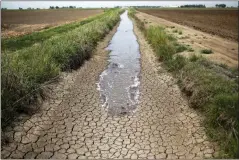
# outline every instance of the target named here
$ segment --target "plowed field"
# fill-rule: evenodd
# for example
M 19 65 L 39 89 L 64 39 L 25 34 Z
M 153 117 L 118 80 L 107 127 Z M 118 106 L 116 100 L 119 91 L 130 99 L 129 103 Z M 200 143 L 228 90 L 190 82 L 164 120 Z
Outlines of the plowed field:
M 155 16 L 174 22 L 191 27 L 195 29 L 199 30 L 226 38 L 238 41 L 238 10 L 230 9 L 177 9 L 173 10 L 167 9 L 139 9 L 139 11 Z
M 2 16 L 1 22 L 2 36 L 5 37 L 9 37 L 21 35 L 26 34 L 48 28 L 50 27 L 68 23 L 75 21 L 81 20 L 87 17 L 92 16 L 93 16 L 102 12 L 103 12 L 103 10 L 97 9 L 59 9 L 57 10 L 21 10 L 23 11 L 17 10 L 12 10 L 2 11 Z

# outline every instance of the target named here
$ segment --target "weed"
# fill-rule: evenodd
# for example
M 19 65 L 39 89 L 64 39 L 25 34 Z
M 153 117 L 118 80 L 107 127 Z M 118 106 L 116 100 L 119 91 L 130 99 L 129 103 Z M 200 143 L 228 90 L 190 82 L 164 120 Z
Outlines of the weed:
M 220 63 L 219 66 L 226 69 L 229 69 L 227 65 L 228 64 L 222 63 Z
M 180 37 L 180 39 L 188 39 L 190 37 L 188 36 L 184 36 Z
M 173 33 L 178 33 L 178 31 L 179 30 L 175 29 L 174 28 Z
M 204 49 L 200 51 L 202 52 L 200 53 L 205 54 L 210 54 L 214 52 L 210 49 Z
M 182 31 L 181 30 L 177 33 L 180 35 L 182 35 Z
M 177 71 L 183 68 L 187 62 L 186 61 L 186 60 L 183 56 L 179 55 L 175 55 L 173 58 L 168 61 L 165 62 L 168 68 L 168 70 L 172 72 L 173 71 Z
M 146 33 L 147 38 L 149 42 L 153 46 L 156 51 L 157 54 L 164 60 L 168 60 L 172 58 L 172 55 L 176 53 L 176 50 L 173 44 L 171 43 L 169 43 L 173 40 L 172 36 L 169 36 L 165 33 L 164 28 L 160 27 L 150 26 Z
M 187 47 L 184 45 L 177 43 L 175 43 L 176 53 L 179 53 L 184 51 L 187 50 Z
M 195 62 L 200 59 L 200 57 L 194 54 L 189 57 L 189 61 L 194 62 Z
M 190 47 L 191 48 L 188 48 L 189 53 L 190 52 L 194 52 L 194 49 Z

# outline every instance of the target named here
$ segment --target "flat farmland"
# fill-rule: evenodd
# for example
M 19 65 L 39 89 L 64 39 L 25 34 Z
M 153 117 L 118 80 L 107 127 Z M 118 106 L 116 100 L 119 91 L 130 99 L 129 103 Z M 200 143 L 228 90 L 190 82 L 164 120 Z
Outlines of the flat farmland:
M 155 16 L 171 21 L 177 23 L 191 27 L 195 29 L 203 31 L 211 34 L 216 35 L 233 40 L 238 41 L 238 10 L 234 9 L 138 9 L 139 11 Z
M 99 14 L 103 12 L 103 10 L 99 9 L 62 9 L 52 10 L 49 9 L 45 10 L 7 10 L 2 11 L 2 17 L 1 21 L 2 25 L 1 27 L 2 31 L 2 37 L 9 37 L 21 35 L 44 29 L 51 27 L 69 23 L 76 21 L 79 21 L 90 16 L 93 16 Z

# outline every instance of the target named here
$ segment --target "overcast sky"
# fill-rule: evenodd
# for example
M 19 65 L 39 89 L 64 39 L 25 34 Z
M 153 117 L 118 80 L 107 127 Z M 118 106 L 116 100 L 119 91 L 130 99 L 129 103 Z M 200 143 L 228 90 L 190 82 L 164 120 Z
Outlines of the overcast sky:
M 140 6 L 144 5 L 155 6 L 166 6 L 164 7 L 173 6 L 179 6 L 185 4 L 204 4 L 208 7 L 211 7 L 216 5 L 214 4 L 222 3 L 226 4 L 228 6 L 234 6 L 234 7 L 238 6 L 238 1 L 1 1 L 2 8 L 14 9 L 18 9 L 19 7 L 24 8 L 24 9 L 29 7 L 34 8 L 49 8 L 49 6 L 60 6 L 58 7 L 67 6 L 72 6 L 88 8 L 89 7 L 93 8 L 96 7 L 105 7 L 124 6 Z

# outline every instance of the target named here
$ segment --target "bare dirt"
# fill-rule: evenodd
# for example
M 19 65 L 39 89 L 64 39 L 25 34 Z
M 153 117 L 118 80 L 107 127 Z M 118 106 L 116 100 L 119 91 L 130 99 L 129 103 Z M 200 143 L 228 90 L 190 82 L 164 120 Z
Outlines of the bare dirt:
M 22 35 L 30 33 L 51 27 L 69 23 L 76 21 L 79 21 L 90 16 L 94 16 L 95 15 L 103 12 L 103 10 L 97 9 L 88 10 L 74 9 L 60 9 L 56 10 L 21 10 L 23 11 L 15 10 L 7 10 L 1 11 L 2 18 L 1 21 L 2 37 L 10 37 Z
M 133 115 L 115 116 L 109 116 L 107 108 L 102 107 L 100 100 L 100 95 L 96 84 L 99 80 L 99 76 L 107 66 L 108 62 L 108 53 L 105 49 L 116 30 L 115 28 L 98 46 L 94 56 L 79 69 L 70 73 L 64 73 L 59 83 L 52 85 L 52 90 L 49 94 L 50 98 L 42 104 L 41 111 L 30 118 L 26 116 L 25 121 L 21 120 L 17 122 L 15 127 L 9 127 L 6 133 L 9 137 L 10 143 L 2 147 L 2 158 L 28 158 L 49 159 L 47 158 L 60 159 L 77 159 L 116 158 L 121 159 L 125 158 L 136 159 L 171 159 L 180 158 L 184 159 L 203 158 L 211 158 L 216 155 L 218 148 L 208 140 L 203 127 L 201 126 L 202 117 L 189 107 L 186 100 L 181 95 L 180 90 L 175 81 L 161 66 L 156 59 L 150 46 L 144 39 L 138 28 L 133 28 L 138 39 L 141 54 L 140 91 L 139 103 L 136 110 Z
M 224 38 L 228 38 L 232 40 L 238 41 L 238 10 L 236 9 L 173 9 L 168 9 L 170 10 L 162 9 L 140 9 L 139 11 L 155 16 L 171 21 L 177 23 L 191 27 L 198 30 L 206 32 L 211 34 L 220 36 Z
M 138 18 L 145 22 L 146 27 L 149 27 L 151 25 L 158 25 L 166 28 L 166 32 L 169 34 L 173 34 L 178 40 L 181 44 L 189 45 L 194 51 L 192 52 L 186 51 L 179 54 L 181 54 L 187 56 L 194 54 L 202 55 L 203 56 L 217 63 L 221 63 L 226 64 L 231 67 L 238 67 L 238 43 L 234 41 L 214 35 L 197 30 L 194 29 L 190 27 L 182 25 L 154 16 L 142 12 L 138 12 L 136 15 Z M 211 54 L 202 54 L 200 53 L 202 49 L 210 49 L 214 52 Z M 182 31 L 182 34 L 179 34 L 179 32 L 175 32 L 175 30 Z

